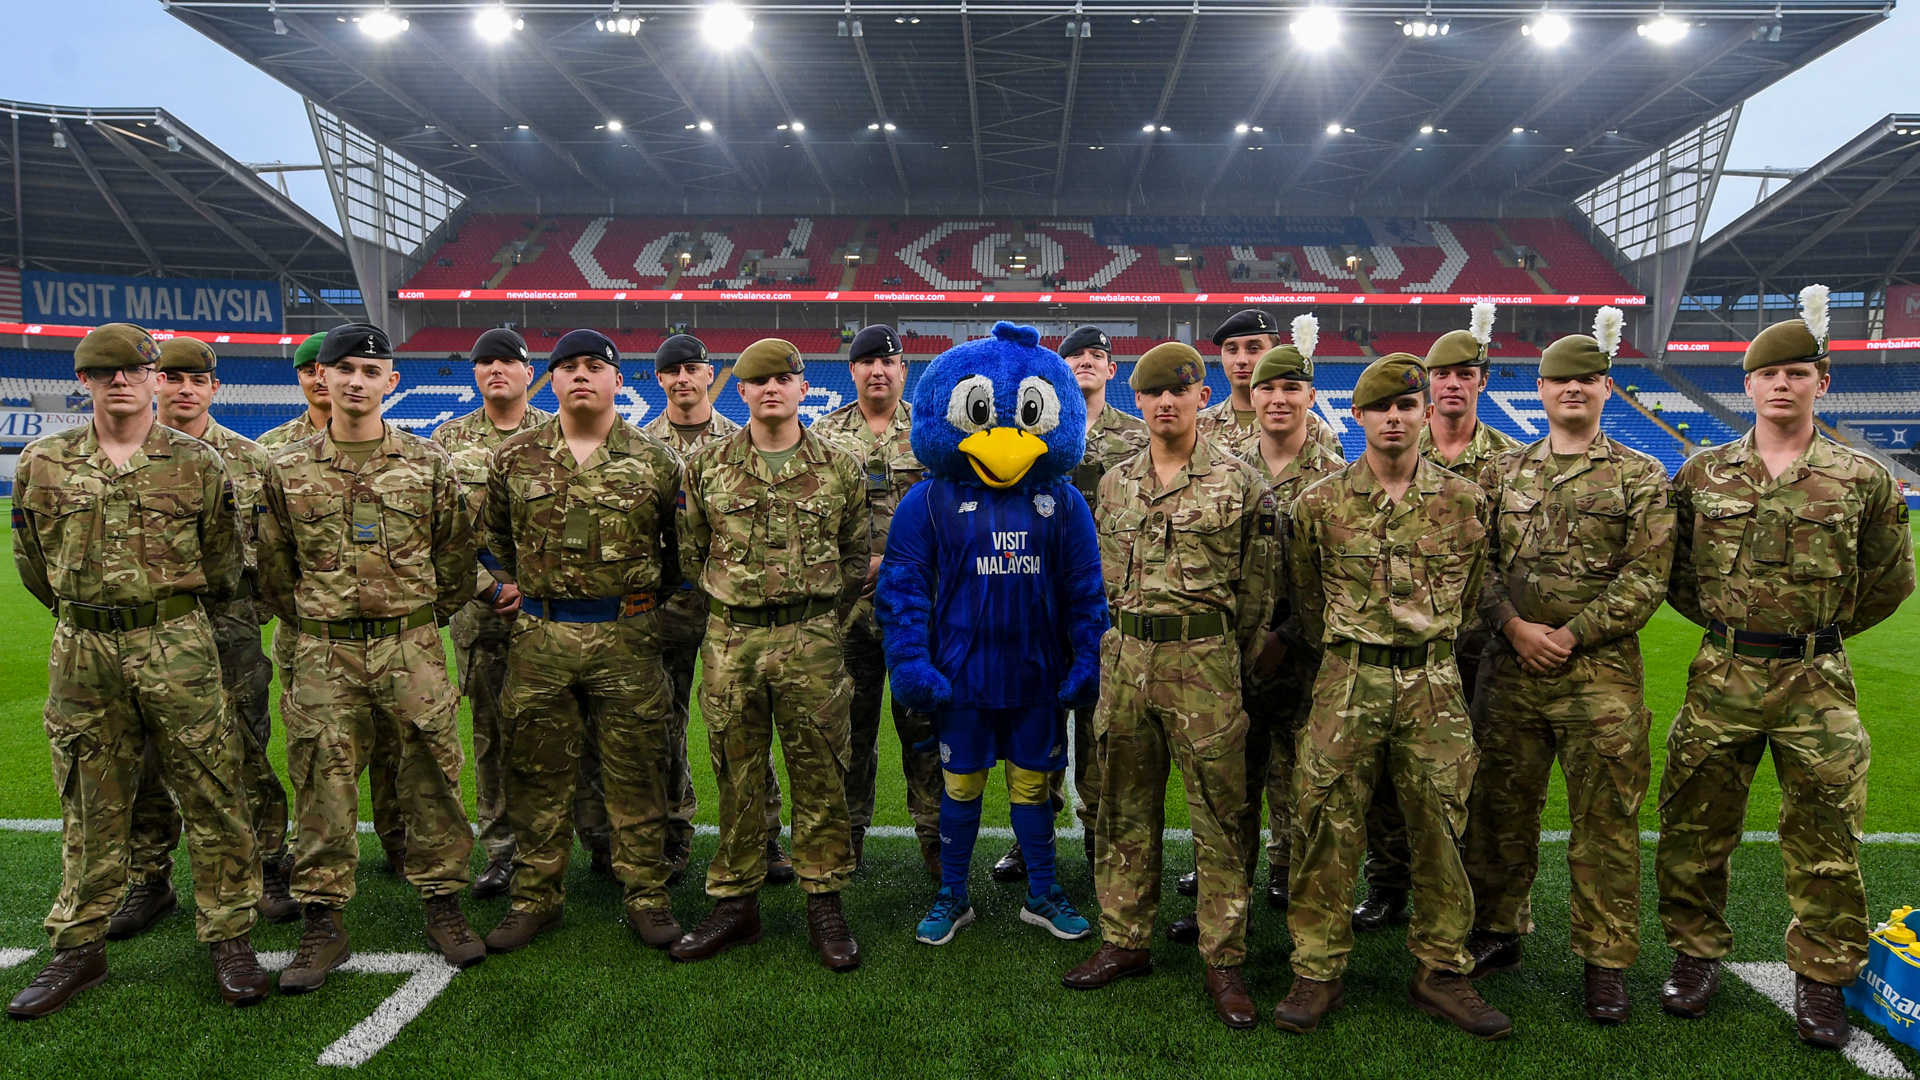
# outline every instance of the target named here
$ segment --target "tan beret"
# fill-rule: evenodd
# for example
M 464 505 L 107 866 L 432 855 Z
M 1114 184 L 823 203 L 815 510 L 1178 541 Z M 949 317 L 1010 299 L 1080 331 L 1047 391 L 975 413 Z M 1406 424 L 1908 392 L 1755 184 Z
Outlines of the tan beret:
M 1588 335 L 1576 334 L 1562 337 L 1550 344 L 1544 351 L 1539 367 L 1539 377 L 1550 379 L 1564 379 L 1593 374 L 1607 374 L 1610 370 L 1612 358 L 1602 349 L 1597 339 Z
M 188 373 L 214 373 L 217 369 L 217 356 L 206 343 L 194 338 L 179 336 L 160 343 L 158 367 L 160 371 Z
M 1485 366 L 1490 362 L 1487 347 L 1478 341 L 1470 330 L 1461 329 L 1448 332 L 1440 337 L 1428 351 L 1422 365 L 1429 371 L 1442 368 L 1458 366 Z
M 1253 386 L 1274 379 L 1285 378 L 1308 382 L 1313 382 L 1314 370 L 1312 358 L 1302 354 L 1298 347 L 1289 344 L 1275 347 L 1262 354 L 1255 366 L 1250 380 Z
M 781 374 L 798 374 L 804 372 L 804 362 L 797 347 L 789 341 L 776 338 L 767 338 L 755 342 L 740 353 L 732 372 L 735 378 L 745 380 L 770 377 Z
M 1375 360 L 1360 375 L 1352 395 L 1352 406 L 1362 409 L 1404 395 L 1425 391 L 1430 383 L 1422 359 L 1409 353 L 1393 353 Z
M 112 370 L 159 363 L 160 347 L 144 329 L 129 323 L 108 323 L 90 331 L 74 349 L 74 370 Z
M 1129 379 L 1129 385 L 1136 393 L 1203 383 L 1205 376 L 1205 360 L 1191 345 L 1176 341 L 1161 343 L 1148 350 L 1136 363 Z
M 1748 372 L 1783 363 L 1824 361 L 1828 359 L 1828 353 L 1814 337 L 1803 318 L 1793 318 L 1768 327 L 1755 337 L 1744 354 L 1743 369 Z

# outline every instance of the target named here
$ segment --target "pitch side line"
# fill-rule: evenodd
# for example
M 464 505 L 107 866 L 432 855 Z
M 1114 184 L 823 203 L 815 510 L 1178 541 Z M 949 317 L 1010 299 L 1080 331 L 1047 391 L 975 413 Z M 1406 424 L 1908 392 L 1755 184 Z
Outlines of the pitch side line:
M 1889 1080 L 1912 1080 L 1913 1074 L 1885 1044 L 1863 1026 L 1852 1026 L 1849 1040 L 1841 1052 L 1868 1076 Z M 1730 962 L 1725 966 L 1750 986 L 1772 1001 L 1790 1016 L 1794 1014 L 1794 974 L 1785 962 Z

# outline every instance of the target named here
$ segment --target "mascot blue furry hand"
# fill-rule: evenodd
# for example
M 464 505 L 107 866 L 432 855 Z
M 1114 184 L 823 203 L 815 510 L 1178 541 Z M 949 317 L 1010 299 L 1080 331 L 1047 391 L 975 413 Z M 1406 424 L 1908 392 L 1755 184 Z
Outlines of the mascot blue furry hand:
M 874 597 L 894 693 L 904 705 L 933 716 L 946 786 L 941 811 L 943 886 L 917 937 L 941 945 L 971 917 L 966 882 L 987 771 L 998 761 L 1006 761 L 1014 830 L 1028 867 L 1030 898 L 1021 918 L 1071 939 L 1091 932 L 1054 883 L 1048 775 L 1066 766 L 1066 708 L 1091 708 L 1098 697 L 1100 638 L 1109 625 L 1094 522 L 1084 498 L 1068 479 L 1084 454 L 1086 414 L 1083 396 L 1063 359 L 1039 345 L 1037 330 L 1001 321 L 989 337 L 959 345 L 938 357 L 917 383 L 910 443 L 929 477 L 906 492 L 894 515 Z

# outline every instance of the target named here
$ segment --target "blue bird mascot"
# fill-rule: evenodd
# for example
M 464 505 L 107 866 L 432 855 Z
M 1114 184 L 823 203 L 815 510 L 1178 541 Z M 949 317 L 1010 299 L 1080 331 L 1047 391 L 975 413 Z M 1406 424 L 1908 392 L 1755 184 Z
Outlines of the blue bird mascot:
M 1013 831 L 1029 867 L 1029 894 L 1020 918 L 1066 940 L 1086 937 L 1093 931 L 1055 882 L 1054 828 L 1048 780 L 1067 764 L 1065 709 L 1092 707 L 1098 696 L 1100 637 L 1109 624 L 1095 527 L 1087 502 L 1067 478 L 1084 456 L 1085 402 L 1065 361 L 1040 345 L 1036 329 L 999 321 L 990 336 L 951 348 L 932 363 L 916 388 L 910 445 L 929 477 L 906 492 L 894 516 L 874 598 L 894 694 L 905 706 L 933 715 L 945 781 L 940 813 L 942 885 L 915 937 L 926 944 L 945 944 L 975 916 L 968 900 L 968 870 L 978 835 L 986 776 L 996 761 L 1005 761 Z

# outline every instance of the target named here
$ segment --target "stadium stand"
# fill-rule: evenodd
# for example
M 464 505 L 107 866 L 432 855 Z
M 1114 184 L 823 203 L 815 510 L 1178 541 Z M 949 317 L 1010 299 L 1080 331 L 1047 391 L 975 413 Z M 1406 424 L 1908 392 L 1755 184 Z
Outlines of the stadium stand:
M 1818 404 L 1818 414 L 1830 424 L 1857 418 L 1863 419 L 1920 420 L 1920 362 L 1879 365 L 1836 364 L 1831 368 L 1833 379 L 1829 392 Z M 1744 373 L 1736 363 L 1721 365 L 1687 365 L 1684 375 L 1723 406 L 1746 417 L 1753 414 L 1752 402 L 1744 393 Z
M 1516 244 L 1532 248 L 1541 258 L 1539 273 L 1561 293 L 1629 294 L 1635 291 L 1608 260 L 1602 256 L 1568 223 L 1560 219 L 1528 218 L 1524 219 L 1504 219 L 1501 223 L 1505 232 Z

